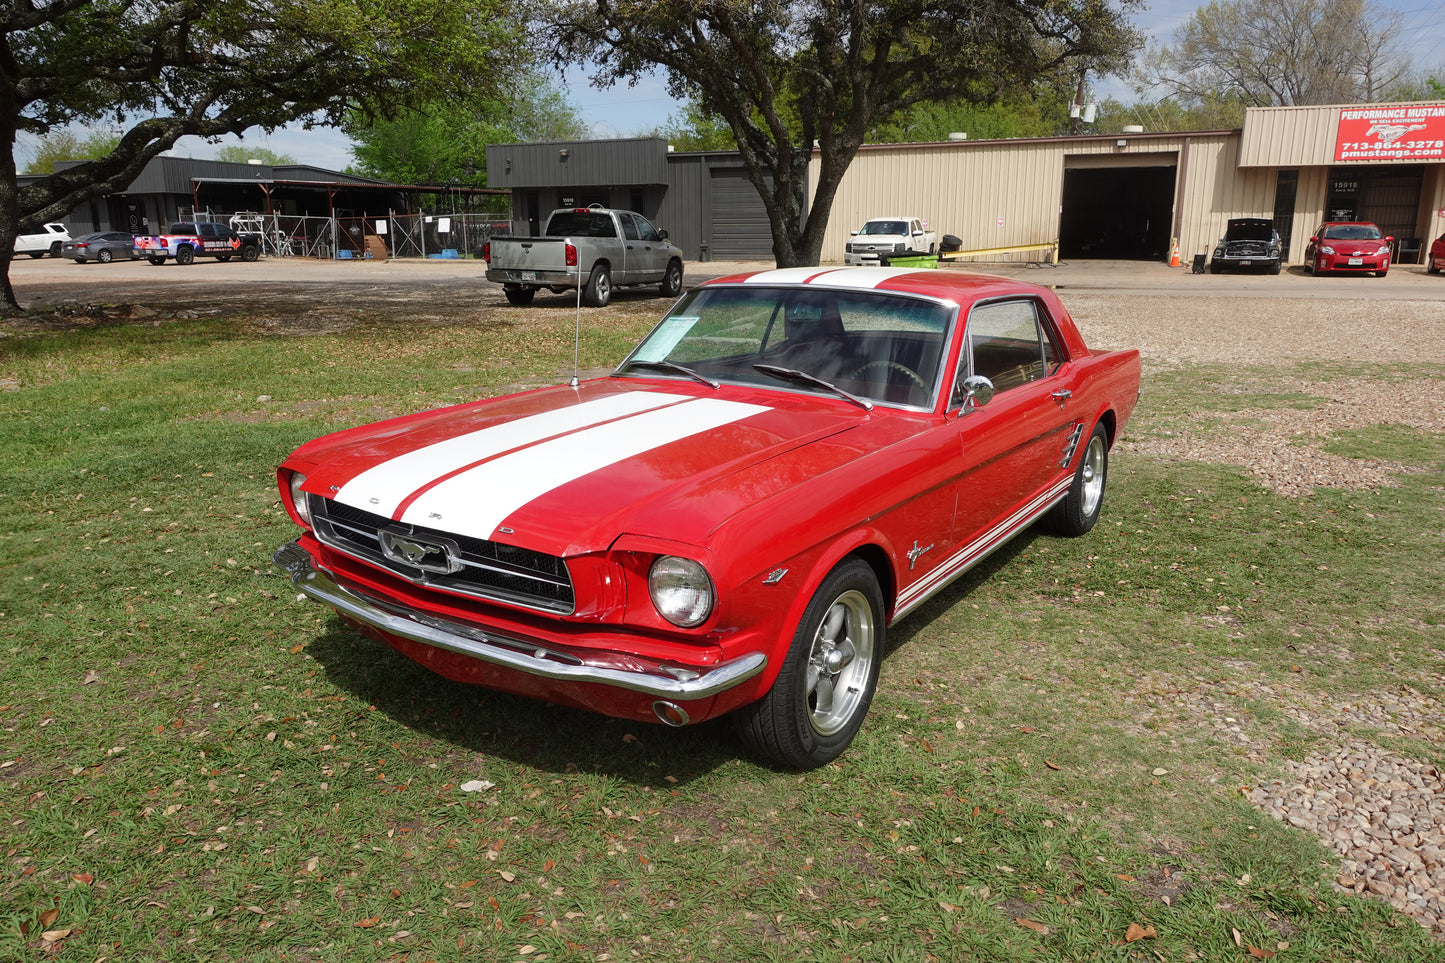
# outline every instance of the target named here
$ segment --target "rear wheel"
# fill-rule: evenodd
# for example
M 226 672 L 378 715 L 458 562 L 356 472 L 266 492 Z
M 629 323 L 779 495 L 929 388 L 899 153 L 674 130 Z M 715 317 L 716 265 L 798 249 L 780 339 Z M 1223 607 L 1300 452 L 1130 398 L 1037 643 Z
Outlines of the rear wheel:
M 753 751 L 796 769 L 813 769 L 832 761 L 852 743 L 867 713 L 876 688 L 885 640 L 884 603 L 876 576 L 867 564 L 856 558 L 841 563 L 823 581 L 809 603 L 778 676 L 769 692 L 759 701 L 736 711 L 733 722 L 741 739 Z
M 63 244 L 59 241 L 55 241 L 49 246 L 48 253 L 53 257 L 59 257 L 61 256 Z
M 1083 535 L 1092 529 L 1100 516 L 1107 475 L 1108 449 L 1108 434 L 1104 425 L 1100 423 L 1095 425 L 1080 460 L 1068 494 L 1044 516 L 1045 527 L 1054 533 L 1070 537 Z
M 681 262 L 674 259 L 668 265 L 659 289 L 661 296 L 671 298 L 675 298 L 679 296 L 682 290 L 683 282 L 683 270 Z
M 97 253 L 97 260 L 102 263 L 110 263 L 113 259 L 113 254 L 109 249 L 103 248 Z
M 599 264 L 593 268 L 584 290 L 584 302 L 593 307 L 603 307 L 609 303 L 612 290 L 609 271 L 605 265 Z
M 516 285 L 504 285 L 504 293 L 509 303 L 516 306 L 526 306 L 532 302 L 535 294 L 535 289 Z
M 231 259 L 231 255 L 227 254 L 215 255 L 215 260 L 222 263 L 226 263 Z
M 182 246 L 177 249 L 175 257 L 177 263 L 183 265 L 188 265 L 194 262 L 194 252 L 192 248 L 188 246 Z

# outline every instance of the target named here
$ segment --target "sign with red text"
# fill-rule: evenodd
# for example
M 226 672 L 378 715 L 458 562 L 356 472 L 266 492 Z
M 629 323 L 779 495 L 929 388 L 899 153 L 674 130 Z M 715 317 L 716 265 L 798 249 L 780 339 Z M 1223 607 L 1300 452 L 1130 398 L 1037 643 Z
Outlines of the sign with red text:
M 1397 160 L 1445 160 L 1445 104 L 1362 107 L 1341 108 L 1337 131 L 1335 161 Z

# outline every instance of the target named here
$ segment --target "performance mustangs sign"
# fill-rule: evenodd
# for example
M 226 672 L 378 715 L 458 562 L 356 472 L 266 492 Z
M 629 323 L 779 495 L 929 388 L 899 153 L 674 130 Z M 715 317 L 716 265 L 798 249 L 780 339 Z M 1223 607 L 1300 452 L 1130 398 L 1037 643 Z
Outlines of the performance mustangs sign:
M 1337 131 L 1335 161 L 1398 160 L 1445 160 L 1445 104 L 1341 108 Z

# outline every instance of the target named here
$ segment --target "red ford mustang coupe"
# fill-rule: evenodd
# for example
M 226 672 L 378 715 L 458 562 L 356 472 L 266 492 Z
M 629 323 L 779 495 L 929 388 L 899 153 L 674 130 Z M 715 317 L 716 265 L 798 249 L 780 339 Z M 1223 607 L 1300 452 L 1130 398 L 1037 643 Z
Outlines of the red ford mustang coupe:
M 1014 280 L 933 270 L 807 267 L 736 276 L 701 284 L 684 296 L 609 377 L 411 415 L 322 437 L 298 449 L 278 469 L 282 500 L 304 533 L 275 554 L 302 593 L 334 609 L 360 630 L 448 678 L 628 719 L 682 725 L 731 713 L 743 741 L 754 751 L 797 769 L 821 766 L 843 752 L 859 730 L 877 686 L 886 628 L 1036 521 L 1065 536 L 1086 534 L 1100 516 L 1110 450 L 1136 405 L 1141 372 L 1138 351 L 1092 352 L 1052 292 Z

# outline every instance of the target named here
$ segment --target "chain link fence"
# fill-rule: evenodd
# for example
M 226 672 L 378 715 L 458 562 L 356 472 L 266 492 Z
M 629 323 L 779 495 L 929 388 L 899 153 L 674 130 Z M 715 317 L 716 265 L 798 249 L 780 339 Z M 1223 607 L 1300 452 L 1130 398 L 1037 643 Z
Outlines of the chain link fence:
M 510 232 L 510 220 L 493 213 L 400 214 L 360 217 L 322 217 L 241 212 L 228 216 L 208 213 L 199 219 L 228 222 L 237 232 L 260 234 L 264 253 L 269 256 L 328 259 L 477 258 L 490 237 Z

